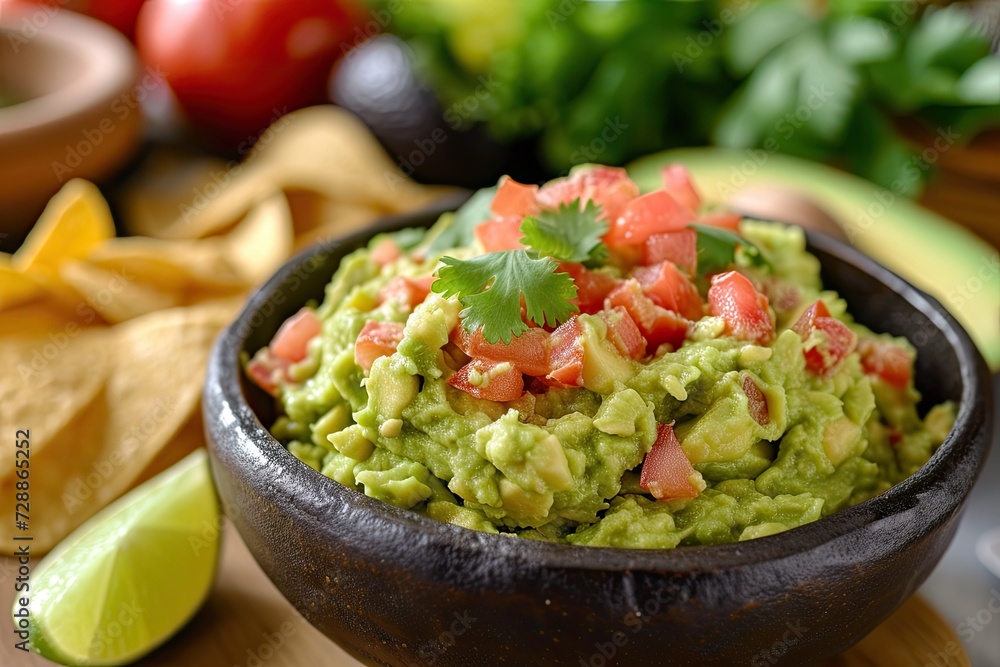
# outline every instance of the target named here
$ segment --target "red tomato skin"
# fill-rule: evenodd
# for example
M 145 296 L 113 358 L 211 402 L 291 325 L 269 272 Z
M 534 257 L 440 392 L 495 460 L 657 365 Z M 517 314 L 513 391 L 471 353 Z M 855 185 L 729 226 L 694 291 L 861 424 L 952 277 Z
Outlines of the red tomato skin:
M 403 337 L 404 325 L 400 323 L 369 320 L 364 326 L 358 337 L 355 347 L 355 360 L 367 376 L 375 359 L 384 356 L 388 356 L 394 353 Z
M 303 308 L 283 323 L 269 345 L 271 351 L 276 357 L 292 363 L 299 362 L 307 356 L 307 344 L 320 333 L 322 326 L 313 309 Z
M 470 334 L 459 325 L 452 333 L 451 340 L 464 352 L 472 358 L 498 363 L 508 361 L 514 364 L 524 374 L 537 377 L 546 375 L 549 371 L 549 342 L 550 334 L 542 328 L 530 328 L 519 336 L 512 338 L 511 343 L 506 345 L 502 342 L 490 343 L 486 340 L 480 328 Z
M 685 454 L 673 430 L 672 424 L 658 424 L 658 436 L 643 462 L 640 477 L 640 486 L 648 491 L 658 500 L 667 500 L 683 498 L 697 498 L 701 491 L 693 485 L 690 480 L 695 471 Z
M 609 310 L 602 310 L 597 314 L 606 322 L 608 332 L 607 336 L 609 341 L 613 343 L 620 354 L 625 357 L 637 360 L 645 356 L 647 343 L 635 322 L 623 306 L 617 306 Z
M 866 374 L 876 376 L 891 385 L 901 389 L 907 387 L 912 378 L 912 369 L 913 359 L 909 351 L 891 342 L 879 339 L 866 338 L 861 340 L 858 345 L 863 370 Z
M 248 377 L 256 384 L 270 395 L 277 396 L 279 392 L 279 381 L 288 379 L 287 375 L 290 362 L 275 356 L 267 347 L 258 352 L 248 364 L 246 370 Z
M 582 340 L 582 328 L 577 318 L 574 316 L 555 329 L 550 336 L 548 353 L 549 363 L 549 373 L 541 380 L 547 384 L 558 387 L 578 387 L 583 385 L 583 373 L 584 351 Z
M 536 216 L 540 210 L 537 198 L 540 186 L 533 184 L 522 184 L 507 176 L 503 176 L 500 181 L 497 192 L 490 206 L 493 213 L 500 217 L 514 217 L 521 219 L 526 216 Z
M 626 171 L 622 168 L 593 165 L 574 169 L 570 176 L 554 180 L 542 186 L 538 194 L 538 201 L 542 208 L 555 209 L 561 204 L 567 204 L 578 198 L 583 205 L 590 200 L 601 207 L 601 218 L 610 222 L 618 218 L 629 201 L 639 195 L 639 188 L 628 176 Z
M 523 376 L 518 368 L 512 365 L 510 369 L 492 377 L 485 387 L 473 385 L 469 380 L 470 371 L 475 370 L 482 374 L 487 374 L 500 364 L 475 358 L 459 370 L 448 380 L 448 384 L 476 398 L 500 402 L 506 402 L 518 399 L 524 393 L 524 383 Z
M 606 299 L 605 306 L 608 310 L 621 306 L 628 312 L 647 342 L 647 353 L 654 353 L 660 345 L 667 343 L 676 348 L 680 347 L 687 336 L 689 322 L 681 316 L 657 305 L 644 294 L 638 282 L 633 278 L 620 284 Z
M 772 276 L 764 279 L 761 290 L 768 298 L 771 305 L 779 312 L 788 312 L 798 307 L 802 301 L 803 296 L 801 290 L 796 286 L 790 282 L 774 276 Z
M 689 320 L 696 321 L 703 316 L 703 302 L 696 288 L 678 268 L 669 260 L 654 266 L 637 268 L 632 274 L 639 282 L 647 296 L 657 305 L 679 314 Z
M 370 254 L 370 258 L 377 264 L 384 267 L 400 259 L 403 255 L 403 251 L 393 238 L 384 238 L 373 248 Z
M 665 191 L 660 190 L 640 196 L 628 202 L 622 214 L 612 222 L 609 230 L 605 236 L 605 241 L 610 248 L 625 246 L 643 246 L 650 237 L 656 234 L 682 230 L 696 219 L 694 214 Z
M 829 311 L 823 300 L 818 300 L 808 307 L 791 328 L 794 331 L 804 338 L 808 337 L 815 326 L 815 320 L 819 317 L 830 317 Z
M 702 200 L 693 183 L 690 173 L 686 167 L 678 163 L 673 163 L 660 170 L 663 182 L 663 190 L 670 194 L 676 201 L 692 212 L 696 212 L 701 208 Z
M 605 272 L 589 270 L 581 264 L 573 263 L 561 263 L 559 270 L 570 275 L 577 287 L 577 296 L 570 301 L 579 308 L 581 313 L 594 314 L 601 310 L 605 299 L 620 281 Z
M 688 277 L 695 275 L 697 264 L 697 232 L 691 229 L 683 230 L 652 235 L 647 240 L 644 246 L 643 259 L 643 265 L 652 266 L 668 260 L 675 264 L 686 273 Z
M 770 423 L 769 409 L 766 396 L 753 379 L 749 375 L 744 375 L 742 379 L 742 387 L 748 399 L 748 411 L 752 418 L 760 425 L 765 426 Z
M 826 305 L 820 300 L 818 300 L 805 311 L 791 328 L 806 342 L 814 330 L 821 330 L 827 338 L 822 344 L 803 350 L 807 369 L 818 376 L 826 376 L 833 372 L 849 354 L 857 348 L 857 336 L 844 324 L 830 315 Z
M 522 219 L 515 217 L 502 217 L 483 222 L 475 227 L 474 234 L 477 240 L 486 252 L 496 252 L 506 250 L 513 250 L 525 248 L 520 241 L 523 236 L 520 230 Z
M 734 271 L 713 276 L 708 296 L 710 310 L 712 315 L 722 318 L 726 325 L 726 333 L 740 339 L 767 346 L 773 340 L 775 332 L 774 323 L 768 310 L 768 298 L 756 290 L 748 278 Z
M 148 0 L 140 11 L 136 28 L 136 42 L 144 61 L 166 79 L 189 120 L 211 140 L 244 156 L 261 133 L 284 113 L 325 100 L 325 84 L 333 63 L 349 48 L 362 41 L 361 27 L 368 16 L 354 0 L 297 0 L 293 3 L 280 0 L 254 0 L 246 3 L 229 0 Z
M 378 296 L 379 304 L 391 300 L 395 300 L 411 311 L 426 299 L 430 292 L 431 283 L 436 279 L 432 276 L 425 276 L 418 278 L 411 278 L 403 276 L 395 276 L 379 291 Z

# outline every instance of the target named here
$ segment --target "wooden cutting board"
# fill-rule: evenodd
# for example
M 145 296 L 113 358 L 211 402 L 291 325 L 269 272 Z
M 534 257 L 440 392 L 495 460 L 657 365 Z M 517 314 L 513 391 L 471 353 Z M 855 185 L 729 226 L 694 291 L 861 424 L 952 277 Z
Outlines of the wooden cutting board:
M 256 563 L 231 525 L 227 525 L 219 579 L 206 605 L 180 634 L 137 665 L 143 667 L 360 667 L 358 663 L 301 617 L 273 585 Z M 970 667 L 970 662 L 957 635 L 925 601 L 915 595 L 891 617 L 858 645 L 830 663 L 830 667 L 913 667 L 928 664 L 940 667 Z M 14 599 L 13 585 L 17 567 L 12 558 L 0 558 L 0 612 L 5 618 L 0 636 L 0 665 L 7 667 L 43 667 L 51 663 L 34 654 L 26 654 L 14 648 L 14 637 L 9 613 Z

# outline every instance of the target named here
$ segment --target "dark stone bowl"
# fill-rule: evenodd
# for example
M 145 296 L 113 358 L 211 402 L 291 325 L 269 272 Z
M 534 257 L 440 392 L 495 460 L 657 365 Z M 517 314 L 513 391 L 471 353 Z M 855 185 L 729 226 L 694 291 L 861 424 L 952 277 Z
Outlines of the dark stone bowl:
M 939 303 L 845 244 L 809 234 L 810 248 L 822 261 L 825 282 L 847 299 L 857 319 L 875 329 L 909 337 L 918 349 L 916 378 L 926 406 L 951 398 L 959 404 L 958 419 L 947 440 L 919 472 L 882 495 L 811 524 L 773 536 L 730 545 L 647 551 L 558 545 L 484 534 L 437 522 L 378 501 L 336 483 L 296 460 L 265 429 L 275 415 L 271 399 L 244 379 L 238 358 L 266 344 L 282 321 L 310 299 L 319 299 L 343 255 L 365 244 L 376 232 L 431 224 L 441 210 L 390 220 L 369 230 L 306 251 L 290 261 L 256 293 L 216 344 L 207 378 L 203 408 L 214 476 L 227 512 L 262 568 L 307 620 L 367 665 L 513 666 L 805 665 L 836 655 L 863 638 L 920 586 L 939 560 L 954 535 L 963 506 L 983 462 L 991 430 L 989 380 L 985 364 L 962 328 Z

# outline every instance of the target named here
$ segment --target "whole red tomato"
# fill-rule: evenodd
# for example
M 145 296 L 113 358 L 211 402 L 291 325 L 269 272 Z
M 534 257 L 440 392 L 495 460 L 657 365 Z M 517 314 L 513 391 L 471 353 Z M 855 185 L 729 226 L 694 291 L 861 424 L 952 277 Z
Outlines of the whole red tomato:
M 359 29 L 365 17 L 355 0 L 147 0 L 140 13 L 136 33 L 137 46 L 144 60 L 163 74 L 191 122 L 211 140 L 232 150 L 249 144 L 280 114 L 323 101 L 327 77 L 334 61 L 365 34 Z
M 87 15 L 115 27 L 131 39 L 134 37 L 135 24 L 139 11 L 144 0 L 0 0 L 0 5 L 41 5 L 46 8 L 63 8 Z

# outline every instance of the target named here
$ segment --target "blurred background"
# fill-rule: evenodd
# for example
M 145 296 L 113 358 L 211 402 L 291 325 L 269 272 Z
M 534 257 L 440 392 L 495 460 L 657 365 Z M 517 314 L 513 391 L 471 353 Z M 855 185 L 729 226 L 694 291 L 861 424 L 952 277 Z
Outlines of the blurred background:
M 711 0 L 687 2 L 556 0 L 469 2 L 462 0 L 146 0 L 0 0 L 0 108 L 0 200 L 6 212 L 3 225 L 13 239 L 37 218 L 45 201 L 71 176 L 86 176 L 109 188 L 132 173 L 157 145 L 232 159 L 246 158 L 263 131 L 281 116 L 303 106 L 333 102 L 355 113 L 372 131 L 401 171 L 421 182 L 482 188 L 506 172 L 525 182 L 563 175 L 574 163 L 595 162 L 619 165 L 666 148 L 707 145 L 785 153 L 844 169 L 965 224 L 996 245 L 1000 189 L 1000 4 L 992 0 L 954 2 L 839 0 Z M 58 104 L 58 88 L 76 84 L 87 72 L 106 95 L 98 103 L 109 121 L 84 134 L 83 108 L 43 109 L 45 97 Z M 114 61 L 135 57 L 133 77 L 76 53 L 82 33 L 106 46 Z M 99 34 L 59 20 L 58 9 L 84 13 L 115 29 Z M 51 112 L 78 116 L 67 126 L 40 134 L 26 147 L 16 134 L 54 122 Z M 15 151 L 29 149 L 36 157 L 51 145 L 50 161 L 33 175 Z M 29 118 L 13 118 L 20 106 L 33 108 Z
M 92 457 L 43 421 L 46 397 L 39 398 L 35 447 L 76 448 L 63 458 L 65 486 L 54 485 L 37 506 L 51 534 L 35 536 L 42 552 L 111 500 L 202 445 L 198 372 L 176 383 L 177 411 L 169 426 L 139 438 L 124 429 L 176 388 L 162 384 L 143 392 L 151 363 L 201 369 L 213 336 L 243 300 L 298 248 L 427 204 L 458 189 L 491 186 L 505 173 L 523 182 L 541 182 L 588 162 L 627 166 L 642 188 L 658 187 L 660 166 L 679 160 L 690 169 L 706 201 L 762 217 L 811 225 L 841 236 L 942 300 L 969 329 L 995 373 L 1000 359 L 1000 0 L 738 0 L 0 0 L 0 344 L 14 330 L 33 337 L 17 353 L 31 356 L 59 340 L 76 349 L 83 329 L 117 341 L 134 324 L 180 309 L 200 318 L 204 339 L 179 345 L 191 358 L 142 359 L 108 370 L 109 410 L 133 415 L 119 427 L 96 426 Z M 999 581 L 975 555 L 983 533 L 996 526 L 1000 468 L 995 438 L 993 460 L 973 498 L 961 534 L 924 591 L 978 666 L 1000 661 Z M 202 640 L 222 623 L 265 631 L 260 619 L 298 619 L 282 599 L 277 617 L 244 603 L 240 594 L 211 601 Z M 61 499 L 99 461 L 119 451 L 127 437 L 134 465 L 115 470 L 76 512 L 63 512 Z M 238 541 L 223 556 L 260 587 L 269 587 Z M 36 372 L 58 374 L 70 355 L 43 359 Z M 239 645 L 210 664 L 232 664 L 245 658 Z M 177 664 L 183 654 L 168 649 L 157 664 Z M 224 573 L 222 582 L 235 592 L 245 579 Z M 25 381 L 4 362 L 11 389 Z M 218 312 L 211 321 L 197 314 L 203 306 Z

